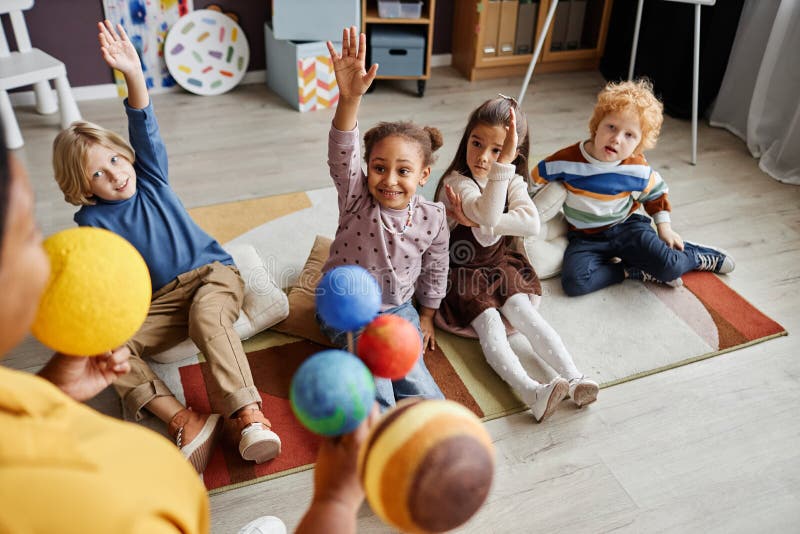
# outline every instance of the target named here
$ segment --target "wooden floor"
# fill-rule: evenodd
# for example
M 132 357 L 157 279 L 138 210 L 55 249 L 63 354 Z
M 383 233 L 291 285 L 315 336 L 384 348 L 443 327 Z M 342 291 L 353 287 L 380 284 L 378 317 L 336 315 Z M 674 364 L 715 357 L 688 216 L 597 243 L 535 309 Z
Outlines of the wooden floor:
M 659 145 L 647 156 L 670 186 L 675 228 L 684 238 L 725 247 L 737 260 L 737 269 L 723 280 L 789 331 L 789 336 L 601 391 L 599 402 L 581 411 L 562 406 L 549 421 L 538 426 L 527 413 L 486 423 L 498 451 L 496 479 L 487 504 L 460 532 L 486 533 L 527 532 L 797 532 L 800 524 L 800 340 L 800 188 L 778 183 L 761 171 L 742 141 L 723 130 L 700 126 L 697 166 L 690 166 L 690 122 L 667 118 Z M 188 207 L 328 186 L 326 149 L 331 110 L 298 114 L 262 85 L 249 85 L 222 96 L 200 97 L 180 93 L 153 96 L 170 158 L 172 185 Z M 435 169 L 446 167 L 460 138 L 468 113 L 483 100 L 500 93 L 516 95 L 520 79 L 467 82 L 448 68 L 435 69 L 424 98 L 416 98 L 414 82 L 380 82 L 364 102 L 361 123 L 365 129 L 380 120 L 410 119 L 441 128 L 446 140 Z M 598 73 L 537 74 L 523 105 L 531 125 L 533 163 L 556 149 L 585 137 L 594 96 L 603 82 Z M 308 471 L 211 497 L 213 532 L 229 533 L 258 515 L 278 515 L 293 529 L 311 496 L 312 472 Z M 46 234 L 71 226 L 72 208 L 65 203 L 51 175 L 51 146 L 58 120 L 23 109 L 18 114 L 27 146 L 18 152 L 29 168 L 37 195 L 37 215 Z M 125 123 L 119 101 L 80 102 L 83 117 L 124 133 Z M 36 370 L 49 354 L 29 339 L 4 361 L 12 367 Z M 359 519 L 360 532 L 389 532 L 364 506 Z M 641 351 L 647 351 L 647 336 L 643 331 Z M 597 319 L 576 317 L 576 324 Z

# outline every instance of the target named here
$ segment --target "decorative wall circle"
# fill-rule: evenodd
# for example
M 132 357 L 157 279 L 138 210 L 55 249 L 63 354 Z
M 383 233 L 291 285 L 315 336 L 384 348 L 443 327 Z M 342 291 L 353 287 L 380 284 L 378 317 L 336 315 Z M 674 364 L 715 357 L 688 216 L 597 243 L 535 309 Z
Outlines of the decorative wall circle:
M 172 26 L 165 40 L 164 55 L 167 68 L 178 84 L 186 90 L 199 95 L 214 95 L 227 92 L 238 84 L 246 72 L 249 62 L 249 46 L 245 35 L 240 26 L 231 18 L 212 10 L 197 10 L 182 17 Z

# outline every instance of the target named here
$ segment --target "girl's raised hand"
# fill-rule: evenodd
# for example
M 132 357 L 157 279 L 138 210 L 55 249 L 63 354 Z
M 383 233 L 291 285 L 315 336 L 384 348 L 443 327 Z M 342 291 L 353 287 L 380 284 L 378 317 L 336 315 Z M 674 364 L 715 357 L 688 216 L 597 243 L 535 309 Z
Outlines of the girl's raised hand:
M 139 57 L 133 45 L 130 41 L 123 27 L 119 24 L 114 28 L 110 21 L 106 20 L 102 22 L 98 22 L 99 33 L 98 37 L 103 58 L 108 65 L 113 68 L 118 70 L 124 74 L 134 74 L 142 70 Z
M 504 164 L 510 164 L 516 158 L 518 138 L 516 127 L 516 117 L 514 108 L 510 106 L 508 120 L 506 128 L 506 134 L 501 153 L 497 161 Z
M 364 33 L 359 34 L 355 26 L 343 29 L 342 51 L 339 55 L 329 40 L 327 44 L 335 72 L 340 98 L 346 98 L 359 97 L 365 94 L 375 77 L 378 67 L 377 63 L 372 65 L 368 72 L 365 68 L 366 46 L 366 37 Z

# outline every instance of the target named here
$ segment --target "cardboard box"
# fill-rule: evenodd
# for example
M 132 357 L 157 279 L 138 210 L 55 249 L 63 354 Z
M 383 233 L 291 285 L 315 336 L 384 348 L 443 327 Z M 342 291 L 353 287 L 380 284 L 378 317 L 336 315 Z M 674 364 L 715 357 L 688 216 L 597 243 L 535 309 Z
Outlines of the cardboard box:
M 359 0 L 273 0 L 272 25 L 275 39 L 282 40 L 305 41 L 340 41 L 343 28 L 352 26 L 361 27 L 360 15 L 361 7 Z
M 334 107 L 340 97 L 326 43 L 322 41 L 310 42 L 298 42 L 276 39 L 269 24 L 265 24 L 265 36 L 267 85 L 293 107 L 302 112 Z M 341 42 L 334 42 L 337 50 L 341 50 Z

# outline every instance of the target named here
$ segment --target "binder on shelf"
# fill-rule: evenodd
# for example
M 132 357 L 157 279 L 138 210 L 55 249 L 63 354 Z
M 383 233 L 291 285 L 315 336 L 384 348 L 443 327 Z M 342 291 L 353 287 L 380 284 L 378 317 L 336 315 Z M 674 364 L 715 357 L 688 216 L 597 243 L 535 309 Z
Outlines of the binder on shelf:
M 505 56 L 514 54 L 514 49 L 517 21 L 517 14 L 519 6 L 519 0 L 502 0 L 501 5 L 501 11 L 498 34 L 498 55 Z
M 552 24 L 551 45 L 551 50 L 556 51 L 565 50 L 570 6 L 570 2 L 566 1 L 560 1 L 557 7 Z
M 584 18 L 587 4 L 587 0 L 570 0 L 569 5 L 569 13 L 566 36 L 565 48 L 569 50 L 577 49 L 581 47 L 581 43 L 584 24 Z
M 536 33 L 536 25 L 539 6 L 538 1 L 526 0 L 520 0 L 517 18 L 517 24 L 514 51 L 515 54 L 527 54 L 532 53 L 534 40 Z
M 498 35 L 500 22 L 501 8 L 502 1 L 498 0 L 489 0 L 486 4 L 486 9 L 485 24 L 481 33 L 483 41 L 481 47 L 482 57 L 495 57 L 498 53 Z

